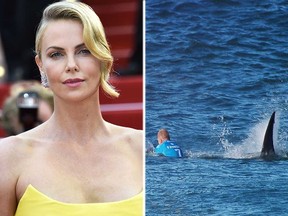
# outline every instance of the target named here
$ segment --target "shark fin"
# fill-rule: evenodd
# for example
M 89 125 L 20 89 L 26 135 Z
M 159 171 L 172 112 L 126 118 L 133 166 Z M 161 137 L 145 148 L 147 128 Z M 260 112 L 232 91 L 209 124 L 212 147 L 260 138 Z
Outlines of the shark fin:
M 271 116 L 265 133 L 262 149 L 261 153 L 261 157 L 274 156 L 275 154 L 274 146 L 273 141 L 273 132 L 275 120 L 275 112 L 273 112 Z

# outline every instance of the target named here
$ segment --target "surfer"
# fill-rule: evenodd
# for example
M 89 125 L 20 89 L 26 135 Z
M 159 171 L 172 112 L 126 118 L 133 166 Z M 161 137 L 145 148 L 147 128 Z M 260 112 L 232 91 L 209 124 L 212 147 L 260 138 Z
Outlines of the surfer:
M 170 138 L 169 132 L 165 129 L 160 129 L 158 132 L 157 136 L 158 144 L 156 148 L 155 149 L 155 153 L 159 155 L 164 156 L 170 157 L 179 158 L 183 157 L 183 153 L 181 149 L 176 143 L 171 141 Z

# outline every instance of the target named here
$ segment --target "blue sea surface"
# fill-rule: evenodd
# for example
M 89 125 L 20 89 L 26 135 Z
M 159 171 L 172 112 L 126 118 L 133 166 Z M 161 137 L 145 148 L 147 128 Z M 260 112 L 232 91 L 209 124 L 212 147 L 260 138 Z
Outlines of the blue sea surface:
M 288 215 L 288 87 L 288 1 L 280 0 L 245 1 L 227 0 L 154 0 L 146 0 L 146 148 L 157 145 L 156 135 L 159 128 L 168 128 L 172 140 L 177 142 L 183 149 L 186 158 L 178 159 L 160 157 L 148 152 L 146 156 L 146 216 L 165 215 Z M 276 111 L 274 138 L 275 151 L 280 157 L 270 160 L 260 159 L 260 155 L 264 134 L 272 111 Z

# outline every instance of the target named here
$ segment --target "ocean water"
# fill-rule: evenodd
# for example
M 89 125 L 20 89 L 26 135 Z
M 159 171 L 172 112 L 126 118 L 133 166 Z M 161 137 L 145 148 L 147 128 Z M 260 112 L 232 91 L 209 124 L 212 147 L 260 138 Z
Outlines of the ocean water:
M 169 129 L 171 138 L 181 146 L 185 154 L 184 159 L 174 159 L 155 156 L 152 152 L 146 155 L 146 216 L 165 215 L 288 215 L 288 73 L 288 1 L 280 0 L 245 1 L 227 0 L 164 0 L 146 0 L 146 147 L 157 145 L 156 136 L 158 129 L 163 127 Z M 277 111 L 274 135 L 275 152 L 280 156 L 276 159 L 266 160 L 259 157 L 267 123 L 273 111 Z

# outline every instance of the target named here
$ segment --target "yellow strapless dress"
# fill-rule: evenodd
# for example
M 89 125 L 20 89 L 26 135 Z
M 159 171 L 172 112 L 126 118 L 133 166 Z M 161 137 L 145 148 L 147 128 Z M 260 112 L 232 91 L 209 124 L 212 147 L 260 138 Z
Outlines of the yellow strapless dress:
M 93 203 L 73 204 L 60 202 L 52 199 L 47 196 L 39 191 L 31 185 L 29 185 L 26 190 L 19 202 L 18 207 L 16 211 L 15 216 L 83 216 L 81 215 L 90 216 L 94 216 L 98 215 L 103 216 L 139 216 L 143 215 L 143 192 L 131 198 L 125 200 L 113 202 L 101 203 Z

